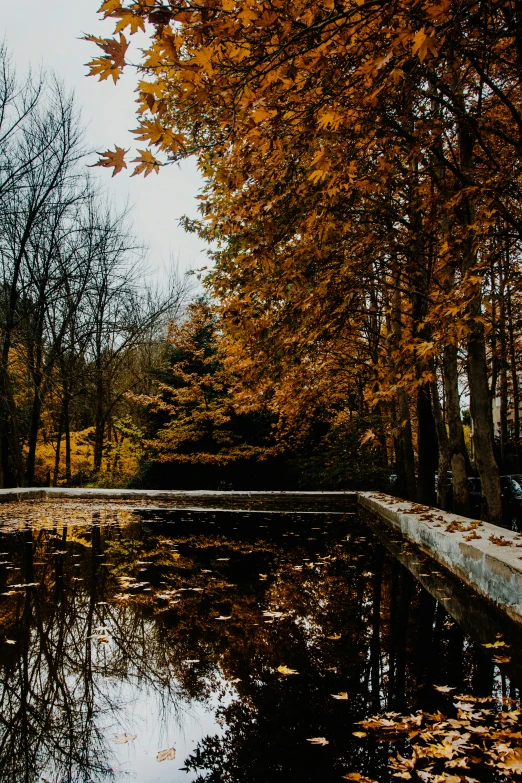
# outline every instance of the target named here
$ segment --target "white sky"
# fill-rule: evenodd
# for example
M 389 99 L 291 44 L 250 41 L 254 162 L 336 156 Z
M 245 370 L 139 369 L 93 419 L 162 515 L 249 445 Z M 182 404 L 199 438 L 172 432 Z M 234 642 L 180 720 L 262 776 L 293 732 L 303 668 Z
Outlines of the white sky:
M 112 24 L 102 23 L 96 12 L 102 0 L 25 0 L 16 2 L 0 0 L 0 40 L 4 38 L 20 73 L 26 72 L 29 66 L 50 69 L 70 88 L 74 90 L 87 130 L 86 139 L 88 147 L 101 151 L 114 148 L 114 144 L 134 150 L 137 144 L 129 130 L 136 127 L 134 96 L 135 76 L 131 71 L 114 85 L 112 81 L 99 82 L 96 77 L 86 77 L 87 69 L 84 64 L 99 51 L 93 44 L 78 40 L 85 32 L 105 37 L 112 32 Z M 132 228 L 140 241 L 148 247 L 151 273 L 159 273 L 168 266 L 170 257 L 178 258 L 182 269 L 196 268 L 206 265 L 205 245 L 194 235 L 186 233 L 177 223 L 182 215 L 197 216 L 197 202 L 195 198 L 202 183 L 194 161 L 178 167 L 170 166 L 147 177 L 138 176 L 131 179 L 132 167 L 112 178 L 110 170 L 96 169 L 111 199 L 119 206 L 132 205 Z

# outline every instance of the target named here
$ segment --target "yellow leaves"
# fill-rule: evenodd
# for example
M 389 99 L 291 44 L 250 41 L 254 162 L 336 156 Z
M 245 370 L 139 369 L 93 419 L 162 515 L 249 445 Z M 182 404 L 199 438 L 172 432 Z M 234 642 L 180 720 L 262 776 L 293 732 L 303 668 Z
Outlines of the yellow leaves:
M 97 153 L 103 157 L 90 167 L 105 167 L 114 169 L 112 176 L 114 176 L 124 168 L 128 168 L 124 159 L 125 155 L 128 151 L 116 145 L 114 152 L 110 151 Z
M 135 176 L 144 172 L 144 176 L 146 177 L 153 171 L 159 174 L 159 167 L 163 164 L 155 158 L 149 150 L 142 150 L 138 149 L 140 155 L 131 162 L 138 163 L 132 175 Z
M 493 643 L 486 643 L 482 645 L 486 648 L 488 648 L 509 647 L 509 645 L 507 645 L 505 641 L 499 640 L 497 640 Z
M 111 16 L 120 17 L 115 29 L 115 34 L 125 29 L 130 26 L 132 36 L 140 30 L 145 31 L 145 26 L 143 17 L 138 15 L 130 10 L 117 13 L 112 13 Z
M 327 639 L 334 640 L 338 640 L 341 638 L 341 634 L 339 633 L 335 633 L 331 635 L 326 637 Z
M 367 732 L 359 731 L 354 731 L 356 732 L 352 732 L 352 735 L 358 738 L 363 738 L 367 736 Z M 354 778 L 350 778 L 348 779 L 352 779 Z
M 429 51 L 435 58 L 438 54 L 438 50 L 436 46 L 436 40 L 433 28 L 430 28 L 426 31 L 424 27 L 415 34 L 413 39 L 412 52 L 413 55 L 417 54 L 421 62 L 423 62 Z
M 324 746 L 329 744 L 329 741 L 323 737 L 315 737 L 313 738 L 307 739 L 307 741 L 314 745 L 317 745 Z
M 299 672 L 286 666 L 287 665 L 281 665 L 275 670 L 284 676 L 295 675 L 299 674 Z
M 113 12 L 121 9 L 121 0 L 105 0 L 99 9 L 98 13 L 104 13 L 105 17 L 109 16 Z
M 221 4 L 224 11 L 229 12 L 230 12 L 234 11 L 235 5 L 235 0 L 221 0 Z
M 343 120 L 343 116 L 333 110 L 327 110 L 319 114 L 318 119 L 318 126 L 323 129 L 327 129 L 330 128 L 337 131 Z
M 112 741 L 117 744 L 126 744 L 131 741 L 135 740 L 137 736 L 136 734 L 126 733 L 119 734 L 114 734 Z
M 348 693 L 346 692 L 341 692 L 337 694 L 331 694 L 332 698 L 333 698 L 337 700 L 348 700 Z
M 370 428 L 363 434 L 359 441 L 360 445 L 364 445 L 367 443 L 374 441 L 376 439 L 376 435 L 373 429 Z
M 158 752 L 156 758 L 157 762 L 162 762 L 166 760 L 175 760 L 176 750 L 172 747 Z
M 522 747 L 518 747 L 508 751 L 503 757 L 502 760 L 496 763 L 496 768 L 517 774 L 522 774 Z
M 105 39 L 90 35 L 84 37 L 84 40 L 94 43 L 106 53 L 104 57 L 95 58 L 87 64 L 90 68 L 89 75 L 99 75 L 100 82 L 111 76 L 116 83 L 125 65 L 125 56 L 129 45 L 124 35 L 120 32 L 119 41 L 114 38 Z

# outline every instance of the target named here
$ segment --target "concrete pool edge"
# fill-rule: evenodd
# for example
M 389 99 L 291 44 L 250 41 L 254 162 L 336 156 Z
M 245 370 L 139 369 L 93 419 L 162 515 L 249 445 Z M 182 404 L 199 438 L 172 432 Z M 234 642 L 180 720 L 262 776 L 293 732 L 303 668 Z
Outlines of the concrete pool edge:
M 413 543 L 483 596 L 491 601 L 518 623 L 522 622 L 522 536 L 489 523 L 475 521 L 431 507 L 423 506 L 379 493 L 358 492 L 358 506 L 401 533 L 402 537 Z
M 27 500 L 89 500 L 87 499 L 112 501 L 125 500 L 143 501 L 148 504 L 158 502 L 171 504 L 171 508 L 185 508 L 189 505 L 193 508 L 220 510 L 259 509 L 287 511 L 289 505 L 299 511 L 311 506 L 314 511 L 355 511 L 357 502 L 357 493 L 349 491 L 267 491 L 229 490 L 153 490 L 86 488 L 31 488 L 0 489 L 0 502 L 17 502 Z

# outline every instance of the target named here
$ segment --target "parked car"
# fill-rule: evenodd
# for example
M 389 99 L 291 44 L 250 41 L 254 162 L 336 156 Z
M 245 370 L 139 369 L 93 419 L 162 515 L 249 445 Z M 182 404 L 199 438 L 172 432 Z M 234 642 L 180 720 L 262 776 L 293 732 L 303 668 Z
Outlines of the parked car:
M 502 499 L 502 511 L 504 526 L 511 530 L 518 532 L 522 530 L 522 474 L 500 476 Z

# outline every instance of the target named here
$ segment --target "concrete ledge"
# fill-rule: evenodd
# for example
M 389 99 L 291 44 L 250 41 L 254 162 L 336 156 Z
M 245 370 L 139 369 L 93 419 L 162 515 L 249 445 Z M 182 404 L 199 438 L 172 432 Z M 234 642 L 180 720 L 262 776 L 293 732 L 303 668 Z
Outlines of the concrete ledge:
M 10 502 L 34 499 L 50 499 L 125 501 L 143 502 L 148 505 L 156 503 L 168 504 L 172 508 L 234 509 L 255 510 L 277 510 L 284 511 L 290 508 L 300 511 L 355 511 L 357 500 L 357 492 L 311 492 L 257 491 L 153 490 L 112 489 L 90 488 L 59 488 L 20 488 L 0 490 L 0 502 Z
M 491 524 L 468 519 L 433 508 L 401 500 L 379 493 L 362 492 L 357 494 L 360 507 L 401 532 L 402 536 L 413 543 L 485 597 L 493 602 L 517 622 L 522 621 L 522 536 Z

